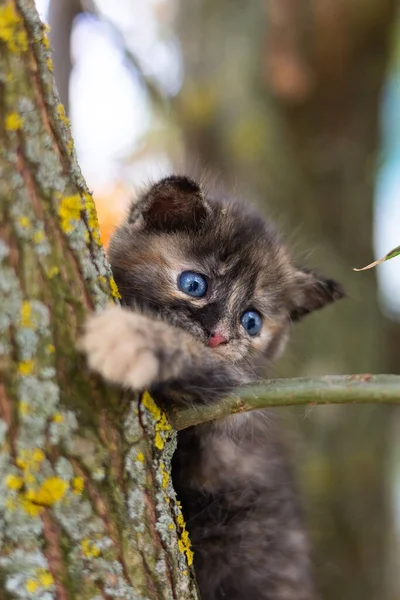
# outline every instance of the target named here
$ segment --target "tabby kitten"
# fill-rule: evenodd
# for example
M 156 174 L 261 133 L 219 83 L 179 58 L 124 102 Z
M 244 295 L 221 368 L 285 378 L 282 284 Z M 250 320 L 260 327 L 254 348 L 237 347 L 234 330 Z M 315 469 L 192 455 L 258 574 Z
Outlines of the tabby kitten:
M 110 244 L 109 259 L 126 308 L 114 307 L 90 318 L 86 326 L 83 344 L 90 366 L 111 381 L 136 390 L 149 389 L 155 398 L 162 402 L 199 404 L 210 403 L 239 386 L 256 380 L 261 367 L 275 358 L 282 352 L 292 322 L 343 296 L 342 287 L 336 282 L 295 266 L 275 231 L 253 209 L 230 200 L 206 197 L 199 185 L 187 177 L 172 176 L 155 183 L 132 208 L 126 222 L 117 230 Z M 277 432 L 268 426 L 262 412 L 252 412 L 189 428 L 179 433 L 172 474 L 192 541 L 197 578 L 202 600 L 310 600 L 315 598 L 307 541 L 302 525 L 290 472 Z

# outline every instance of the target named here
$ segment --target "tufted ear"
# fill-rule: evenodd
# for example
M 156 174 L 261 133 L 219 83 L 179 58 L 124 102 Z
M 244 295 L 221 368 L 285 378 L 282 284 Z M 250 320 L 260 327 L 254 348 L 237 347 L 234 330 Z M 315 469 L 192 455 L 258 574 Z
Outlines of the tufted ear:
M 326 278 L 306 269 L 298 269 L 295 274 L 295 288 L 296 290 L 290 315 L 293 322 L 299 320 L 306 315 L 316 310 L 320 309 L 333 302 L 342 298 L 346 295 L 342 285 L 335 280 Z
M 130 224 L 135 224 L 138 228 L 166 232 L 195 228 L 204 221 L 208 213 L 208 206 L 197 183 L 185 176 L 171 176 L 161 180 L 152 186 L 139 202 L 132 207 L 128 220 Z

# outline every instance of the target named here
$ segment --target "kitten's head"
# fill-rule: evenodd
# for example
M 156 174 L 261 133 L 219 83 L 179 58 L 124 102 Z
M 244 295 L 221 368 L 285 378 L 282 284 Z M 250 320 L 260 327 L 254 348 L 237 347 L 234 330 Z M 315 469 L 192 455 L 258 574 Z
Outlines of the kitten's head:
M 174 325 L 184 329 L 227 360 L 245 364 L 252 355 L 273 359 L 283 348 L 291 322 L 342 297 L 344 293 L 339 283 L 293 265 L 287 250 L 270 224 L 265 222 L 253 208 L 228 200 L 216 200 L 206 197 L 195 182 L 185 177 L 171 176 L 158 182 L 133 206 L 127 220 L 117 231 L 111 240 L 109 257 L 117 283 L 125 304 L 160 315 Z

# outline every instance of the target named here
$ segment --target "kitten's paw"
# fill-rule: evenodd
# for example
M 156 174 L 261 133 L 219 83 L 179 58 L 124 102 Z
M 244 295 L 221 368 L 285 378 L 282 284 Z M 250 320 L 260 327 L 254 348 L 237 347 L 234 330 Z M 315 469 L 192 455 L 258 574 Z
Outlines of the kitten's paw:
M 149 386 L 156 381 L 159 368 L 159 362 L 151 345 L 151 332 L 149 332 L 149 322 L 147 318 L 139 314 L 134 313 L 117 306 L 113 306 L 100 313 L 94 315 L 89 318 L 85 325 L 84 333 L 78 344 L 79 348 L 86 354 L 89 367 L 110 381 L 135 390 L 141 390 Z

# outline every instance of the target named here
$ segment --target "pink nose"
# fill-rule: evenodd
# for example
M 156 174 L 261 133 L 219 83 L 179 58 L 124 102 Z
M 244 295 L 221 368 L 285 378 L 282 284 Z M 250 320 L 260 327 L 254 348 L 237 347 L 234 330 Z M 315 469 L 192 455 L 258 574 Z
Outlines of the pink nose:
M 216 347 L 221 344 L 227 343 L 228 340 L 222 335 L 219 333 L 212 333 L 209 340 L 207 345 L 212 348 Z

